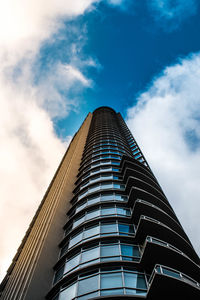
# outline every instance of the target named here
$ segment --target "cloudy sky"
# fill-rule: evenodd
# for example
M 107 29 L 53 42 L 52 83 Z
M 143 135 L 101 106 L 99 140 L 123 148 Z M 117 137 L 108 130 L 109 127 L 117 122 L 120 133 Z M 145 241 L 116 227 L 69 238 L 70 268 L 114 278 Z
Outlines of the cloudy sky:
M 198 0 L 69 0 L 7 0 L 0 2 L 0 150 L 0 174 L 1 178 L 0 197 L 1 242 L 0 255 L 0 276 L 3 277 L 15 253 L 71 138 L 78 129 L 88 112 L 99 106 L 108 105 L 121 112 L 133 134 L 140 145 L 152 169 L 158 179 L 196 250 L 200 255 L 200 226 L 199 222 L 200 208 L 200 39 L 200 6 Z

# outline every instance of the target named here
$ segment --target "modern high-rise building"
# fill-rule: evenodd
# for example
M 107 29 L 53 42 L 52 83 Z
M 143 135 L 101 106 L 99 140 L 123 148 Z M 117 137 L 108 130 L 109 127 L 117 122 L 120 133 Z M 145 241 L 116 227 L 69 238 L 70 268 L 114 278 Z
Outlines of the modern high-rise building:
M 131 133 L 120 114 L 108 107 L 100 107 L 88 115 L 72 141 L 44 197 L 1 285 L 1 299 L 12 300 L 16 299 L 37 300 L 46 299 L 50 300 L 129 299 L 200 299 L 200 261 L 187 236 Z

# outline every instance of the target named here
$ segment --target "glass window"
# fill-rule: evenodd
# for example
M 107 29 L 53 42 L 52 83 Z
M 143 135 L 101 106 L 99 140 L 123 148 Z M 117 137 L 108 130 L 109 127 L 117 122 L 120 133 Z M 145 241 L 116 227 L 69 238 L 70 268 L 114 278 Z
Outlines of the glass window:
M 119 232 L 126 233 L 133 233 L 133 226 L 128 224 L 118 224 L 119 230 Z
M 106 208 L 107 207 L 101 209 L 101 215 L 111 215 L 116 214 L 115 207 L 111 207 L 111 208 L 108 207 Z
M 91 226 L 86 228 L 84 232 L 84 238 L 88 238 L 95 235 L 99 234 L 100 230 L 100 229 L 99 225 L 94 225 L 96 226 Z
M 174 271 L 164 268 L 162 268 L 163 274 L 167 274 L 166 275 L 178 278 L 180 278 L 180 274 Z
M 81 261 L 82 263 L 85 262 L 95 259 L 99 257 L 99 251 L 100 253 L 99 249 L 100 251 L 99 247 L 95 247 L 95 248 L 90 249 L 83 252 L 82 253 L 82 257 Z
M 80 217 L 76 220 L 75 220 L 73 224 L 73 228 L 79 225 L 84 222 L 85 218 L 85 215 L 83 215 Z
M 88 205 L 94 204 L 100 202 L 100 196 L 96 197 L 95 197 L 88 199 Z
M 128 256 L 132 257 L 137 256 L 135 257 L 140 257 L 139 249 L 138 246 L 134 245 L 121 244 L 121 252 L 123 256 Z
M 64 273 L 68 272 L 73 269 L 79 265 L 80 257 L 80 252 L 79 254 L 68 260 L 67 261 L 65 265 Z
M 107 295 L 115 295 L 124 294 L 124 293 L 123 289 L 111 289 L 109 290 L 101 290 L 101 294 L 102 296 Z
M 146 283 L 146 282 L 145 278 L 143 274 L 132 273 L 124 272 L 124 276 L 125 284 L 126 287 L 131 288 L 145 289 L 147 288 Z
M 97 185 L 89 188 L 89 192 L 92 192 L 100 190 L 100 185 Z
M 102 257 L 111 256 L 119 256 L 120 252 L 119 254 L 119 245 L 117 244 L 115 245 L 102 245 L 101 248 L 101 255 Z
M 117 207 L 117 214 L 119 215 L 130 216 L 130 210 L 126 209 L 127 208 Z
M 71 247 L 76 244 L 82 240 L 82 231 L 77 234 L 73 236 L 72 237 L 69 243 L 69 247 Z
M 100 216 L 100 212 L 99 209 L 95 209 L 97 210 L 88 211 L 86 215 L 86 220 L 87 220 Z
M 113 188 L 113 187 L 112 183 L 102 183 L 101 188 L 102 189 L 109 189 Z
M 76 212 L 78 212 L 84 208 L 85 206 L 86 208 L 86 201 L 81 204 L 78 204 L 76 208 Z
M 77 282 L 73 284 L 65 289 L 66 290 L 61 291 L 59 298 L 59 300 L 70 300 L 72 299 L 76 296 L 76 292 Z
M 80 280 L 78 284 L 78 295 L 86 294 L 87 293 L 97 290 L 98 288 L 99 275 L 96 275 L 94 276 Z
M 105 194 L 101 196 L 101 200 L 104 201 L 114 200 L 114 195 L 112 194 Z
M 122 275 L 120 271 L 119 273 L 115 273 L 101 274 L 101 289 L 106 289 L 118 287 L 122 287 L 123 286 L 122 283 Z
M 117 228 L 116 223 L 102 223 L 101 229 L 101 233 L 104 233 L 117 232 Z

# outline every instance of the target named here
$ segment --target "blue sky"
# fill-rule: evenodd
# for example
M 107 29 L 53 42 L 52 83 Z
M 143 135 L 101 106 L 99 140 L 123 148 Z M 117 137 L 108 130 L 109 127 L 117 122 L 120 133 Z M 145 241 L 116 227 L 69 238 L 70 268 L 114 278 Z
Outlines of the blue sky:
M 200 203 L 199 199 L 200 191 L 200 72 L 200 5 L 198 0 L 72 0 L 18 0 L 17 5 L 15 0 L 8 0 L 0 2 L 0 119 L 1 135 L 0 176 L 1 181 L 0 194 L 0 212 L 1 228 L 5 228 L 0 234 L 1 243 L 0 256 L 0 276 L 3 277 L 27 228 L 68 145 L 71 138 L 80 126 L 88 112 L 106 104 L 121 112 L 137 141 L 194 246 L 200 254 L 200 229 L 199 225 Z
M 103 105 L 109 105 L 122 113 L 125 118 L 127 108 L 133 105 L 136 100 L 138 95 L 148 87 L 154 77 L 158 75 L 162 71 L 164 67 L 176 63 L 178 59 L 187 55 L 192 52 L 197 52 L 200 48 L 199 30 L 200 26 L 199 11 L 197 6 L 195 15 L 190 16 L 187 11 L 183 11 L 183 16 L 180 16 L 180 25 L 173 25 L 177 22 L 177 16 L 169 20 L 162 21 L 156 18 L 146 1 L 140 1 L 137 4 L 133 1 L 124 9 L 117 6 L 111 6 L 104 2 L 100 3 L 94 10 L 90 11 L 70 22 L 65 22 L 64 32 L 68 26 L 75 26 L 80 29 L 84 28 L 81 55 L 85 57 L 91 56 L 99 66 L 96 68 L 89 68 L 83 71 L 88 77 L 92 78 L 94 82 L 93 87 L 85 90 L 78 96 L 80 100 L 79 107 L 76 112 L 72 111 L 66 119 L 60 119 L 55 122 L 56 126 L 56 132 L 60 135 L 60 128 L 62 131 L 61 135 L 70 135 L 79 128 L 80 120 L 83 120 L 88 111 L 92 111 L 97 107 Z M 50 59 L 61 59 L 64 64 L 70 59 L 67 55 L 68 41 L 68 36 L 63 33 L 63 40 L 56 39 L 53 44 L 45 45 L 44 50 L 41 51 L 43 63 Z M 77 37 L 76 34 L 71 37 L 71 43 L 76 42 Z

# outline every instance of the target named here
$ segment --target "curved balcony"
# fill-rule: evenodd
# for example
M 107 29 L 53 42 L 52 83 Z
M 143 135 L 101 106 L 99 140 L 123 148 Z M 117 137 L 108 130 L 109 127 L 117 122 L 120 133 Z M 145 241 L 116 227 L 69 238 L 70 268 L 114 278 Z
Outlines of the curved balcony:
M 182 273 L 177 270 L 161 265 L 156 265 L 150 279 L 149 285 L 149 289 L 147 295 L 147 300 L 161 299 L 165 298 L 166 299 L 180 299 L 182 298 L 196 300 L 200 299 L 200 287 L 199 283 L 183 273 Z
M 177 222 L 179 223 L 179 222 L 174 212 L 169 203 L 170 202 L 165 201 L 159 197 L 149 192 L 144 189 L 137 187 L 132 187 L 129 194 L 128 199 L 128 205 L 131 207 L 133 207 L 136 200 L 138 199 L 145 200 L 152 204 L 157 206 L 158 207 L 163 210 L 172 217 L 174 218 L 175 217 Z
M 125 190 L 127 194 L 129 194 L 132 187 L 137 187 L 143 189 L 148 192 L 154 195 L 159 198 L 161 198 L 164 202 L 168 203 L 168 202 L 165 196 L 162 191 L 158 188 L 157 188 L 145 181 L 135 177 L 131 176 L 130 175 L 126 183 L 126 190 Z
M 172 245 L 162 240 L 157 239 L 153 237 L 148 236 L 145 241 L 143 248 L 143 251 L 140 264 L 142 265 L 147 273 L 151 273 L 153 269 L 156 264 L 160 264 L 177 269 L 181 272 L 185 273 L 191 277 L 195 280 L 199 280 L 200 266 L 197 264 L 181 251 Z
M 138 224 L 141 215 L 155 219 L 160 222 L 161 222 L 166 225 L 172 229 L 180 235 L 190 243 L 189 239 L 188 238 L 180 224 L 176 221 L 175 216 L 172 217 L 162 210 L 156 206 L 152 204 L 147 201 L 141 200 L 139 200 L 139 199 L 135 201 L 133 208 L 132 215 L 132 219 L 134 224 Z
M 170 228 L 164 224 L 154 219 L 145 216 L 141 216 L 139 222 L 136 232 L 135 239 L 136 239 L 138 243 L 144 243 L 146 236 L 153 236 L 158 239 L 163 240 L 163 239 L 168 243 L 173 243 L 173 245 L 177 248 L 181 250 L 196 263 L 199 264 L 199 258 L 190 243 L 187 241 L 181 236 Z

